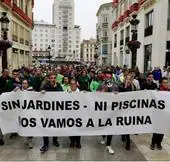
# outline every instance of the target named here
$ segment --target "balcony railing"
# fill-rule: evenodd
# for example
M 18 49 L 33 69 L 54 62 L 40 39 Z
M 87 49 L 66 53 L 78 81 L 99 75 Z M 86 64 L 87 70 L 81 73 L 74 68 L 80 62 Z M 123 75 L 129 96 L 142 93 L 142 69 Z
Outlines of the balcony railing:
M 11 0 L 2 0 L 2 2 L 3 2 L 10 7 L 11 7 Z
M 133 14 L 132 13 L 139 10 L 139 4 L 138 3 L 134 3 L 134 4 L 130 6 L 129 10 L 129 14 Z
M 148 26 L 150 27 L 145 28 L 144 36 L 146 37 L 149 36 L 153 34 L 153 26 Z
M 167 30 L 170 30 L 170 17 L 167 21 Z
M 102 28 L 108 28 L 108 24 L 109 23 L 106 22 L 102 23 Z
M 113 29 L 118 26 L 118 21 L 114 21 L 116 22 L 113 22 L 112 26 L 112 30 Z

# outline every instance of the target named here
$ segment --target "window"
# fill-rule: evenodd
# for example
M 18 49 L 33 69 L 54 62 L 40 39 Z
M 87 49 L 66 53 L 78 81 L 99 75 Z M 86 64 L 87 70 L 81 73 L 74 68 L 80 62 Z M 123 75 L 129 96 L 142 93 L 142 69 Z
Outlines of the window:
M 144 71 L 147 72 L 145 71 L 150 70 L 152 65 L 151 66 L 152 58 L 152 44 L 148 44 L 150 45 L 145 45 L 145 49 L 144 62 Z
M 103 55 L 107 55 L 108 53 L 108 45 L 102 45 L 102 53 Z
M 108 19 L 106 14 L 103 18 L 103 22 L 106 23 L 108 22 Z
M 27 3 L 29 2 L 25 2 L 25 12 L 27 16 L 28 14 L 28 4 Z
M 107 37 L 108 35 L 107 31 L 103 32 L 103 37 Z
M 52 47 L 55 47 L 55 44 L 52 44 Z
M 170 30 L 170 0 L 168 2 L 168 16 L 167 29 Z
M 154 19 L 153 14 L 153 9 L 152 11 L 146 14 L 146 28 L 149 28 L 147 27 L 153 26 L 153 17 Z
M 79 48 L 79 45 L 76 45 L 76 48 Z
M 145 37 L 148 36 L 152 35 L 153 31 L 153 17 L 154 19 L 153 14 L 153 9 L 151 12 L 147 13 L 145 17 L 146 17 L 146 25 L 144 26 L 146 26 L 144 34 Z
M 126 36 L 125 41 L 126 43 L 129 42 L 130 36 L 130 26 L 126 27 Z
M 20 0 L 19 2 L 19 6 L 23 11 L 24 9 L 23 4 L 23 0 Z
M 17 0 L 13 0 L 13 4 L 17 5 Z
M 123 45 L 124 43 L 124 30 L 120 31 L 120 45 Z

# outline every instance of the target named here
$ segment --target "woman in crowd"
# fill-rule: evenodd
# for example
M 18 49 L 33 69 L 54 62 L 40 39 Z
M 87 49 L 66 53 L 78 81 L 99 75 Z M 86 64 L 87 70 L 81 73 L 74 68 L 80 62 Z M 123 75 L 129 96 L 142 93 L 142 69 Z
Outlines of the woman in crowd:
M 160 150 L 162 150 L 162 145 L 161 145 L 164 135 L 165 134 L 162 134 L 154 133 L 152 137 L 151 148 L 150 146 L 151 150 L 154 150 L 155 149 L 155 145 L 157 145 L 157 149 Z M 168 79 L 167 78 L 163 78 L 158 82 L 160 83 L 159 90 L 162 91 L 169 91 L 170 90 L 168 84 Z
M 80 149 L 81 147 L 81 137 L 79 136 L 70 136 L 70 142 L 71 140 L 70 147 L 70 148 L 74 148 L 76 145 L 76 148 Z M 79 92 L 79 90 L 77 86 L 77 81 L 75 79 L 71 79 L 70 82 L 70 89 L 67 89 L 68 92 Z
M 22 89 L 20 90 L 25 91 L 33 91 L 33 88 L 29 86 L 28 80 L 23 80 L 22 83 Z M 28 147 L 30 149 L 34 148 L 33 147 L 32 140 L 33 137 L 27 137 L 25 143 Z
M 125 78 L 124 83 L 119 87 L 119 91 L 121 92 L 125 92 L 136 91 L 136 88 L 133 82 L 133 78 L 132 75 L 128 74 Z M 128 134 L 126 135 L 122 135 L 122 141 L 126 142 L 125 148 L 126 150 L 130 150 L 130 135 Z

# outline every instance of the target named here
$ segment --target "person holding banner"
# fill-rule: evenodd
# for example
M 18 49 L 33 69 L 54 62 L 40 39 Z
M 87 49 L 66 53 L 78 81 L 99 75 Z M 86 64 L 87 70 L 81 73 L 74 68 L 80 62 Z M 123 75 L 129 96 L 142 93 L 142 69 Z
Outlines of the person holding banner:
M 81 137 L 79 136 L 70 136 L 70 142 L 71 140 L 70 147 L 70 148 L 74 148 L 76 145 L 76 148 L 80 149 L 81 147 L 81 141 L 80 143 Z M 80 91 L 77 86 L 77 81 L 75 79 L 71 79 L 70 82 L 70 88 L 65 91 L 67 91 L 71 93 L 72 92 L 79 92 Z
M 0 145 L 4 145 L 5 144 L 3 139 L 3 135 L 1 129 L 0 130 Z
M 154 133 L 152 137 L 151 147 L 150 145 L 151 150 L 154 150 L 155 149 L 155 145 L 157 145 L 157 149 L 160 150 L 162 150 L 162 145 L 161 145 L 164 135 L 165 134 L 160 134 Z M 159 90 L 162 91 L 170 91 L 168 84 L 168 79 L 167 78 L 163 78 L 158 82 L 160 83 Z
M 21 90 L 24 91 L 33 91 L 33 87 L 30 87 L 28 82 L 29 81 L 25 79 L 25 80 L 22 81 L 22 86 Z M 33 137 L 27 137 L 25 143 L 28 147 L 30 149 L 34 148 L 33 147 L 32 141 Z
M 137 89 L 134 83 L 133 82 L 133 76 L 130 74 L 128 74 L 125 78 L 124 83 L 119 87 L 119 91 L 121 92 L 125 92 L 136 91 Z M 130 150 L 130 135 L 128 134 L 126 135 L 122 135 L 122 141 L 125 142 L 126 142 L 125 148 L 126 150 Z
M 63 91 L 63 90 L 60 84 L 58 83 L 57 83 L 56 79 L 56 75 L 52 73 L 49 75 L 49 83 L 48 83 L 44 86 L 44 90 L 41 91 L 41 93 L 45 93 L 45 91 L 51 91 L 49 92 L 58 91 Z M 44 144 L 40 150 L 43 154 L 45 152 L 48 151 L 49 143 L 49 137 L 43 137 L 43 140 Z M 59 147 L 58 137 L 57 139 L 57 137 L 53 137 L 53 142 L 54 146 Z
M 8 92 L 15 91 L 21 88 L 21 81 L 19 77 L 19 70 L 15 69 L 12 71 L 12 78 L 11 79 L 7 81 L 5 89 L 5 92 Z M 10 136 L 11 139 L 15 138 L 15 136 L 16 138 L 18 134 L 16 133 L 12 133 Z
M 105 71 L 105 77 L 104 81 L 99 87 L 97 91 L 100 92 L 113 92 L 117 93 L 119 92 L 119 88 L 118 88 L 117 84 L 113 83 L 112 77 L 112 73 L 111 71 L 107 71 L 106 73 Z M 114 154 L 114 151 L 111 146 L 112 139 L 112 135 L 107 135 L 106 146 L 106 148 L 110 154 Z M 102 136 L 101 144 L 105 144 L 105 140 L 106 136 Z

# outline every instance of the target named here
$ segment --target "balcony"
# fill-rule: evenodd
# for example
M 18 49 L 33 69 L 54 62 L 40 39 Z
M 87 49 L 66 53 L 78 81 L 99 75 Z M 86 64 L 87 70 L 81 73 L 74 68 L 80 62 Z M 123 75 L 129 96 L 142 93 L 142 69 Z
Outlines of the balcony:
M 108 43 L 108 37 L 104 37 L 102 40 L 102 43 Z
M 145 2 L 147 0 L 138 0 L 139 5 L 142 6 Z
M 129 14 L 131 14 L 139 10 L 139 4 L 138 3 L 134 3 L 134 4 L 130 6 L 129 10 Z
M 18 42 L 18 36 L 14 35 L 12 35 L 12 41 Z
M 129 17 L 129 10 L 126 10 L 123 15 L 123 19 L 127 19 L 125 18 Z
M 10 7 L 12 6 L 11 3 L 12 0 L 3 0 L 1 1 Z
M 33 25 L 32 19 L 27 16 L 23 11 L 24 10 L 22 10 L 15 4 L 13 4 L 13 6 L 12 10 L 25 21 L 31 26 Z
M 122 14 L 118 19 L 118 23 L 124 22 L 123 21 L 124 16 Z
M 120 45 L 121 47 L 124 43 L 124 40 L 120 40 Z
M 118 26 L 118 21 L 115 21 L 112 25 L 112 29 L 113 29 Z
M 167 30 L 170 30 L 170 17 L 167 21 Z
M 153 26 L 148 26 L 150 27 L 145 28 L 144 36 L 146 37 L 149 36 L 153 34 Z
M 112 6 L 113 8 L 117 6 L 118 4 L 118 0 L 113 0 Z
M 108 24 L 109 23 L 106 22 L 102 23 L 102 28 L 108 28 Z

